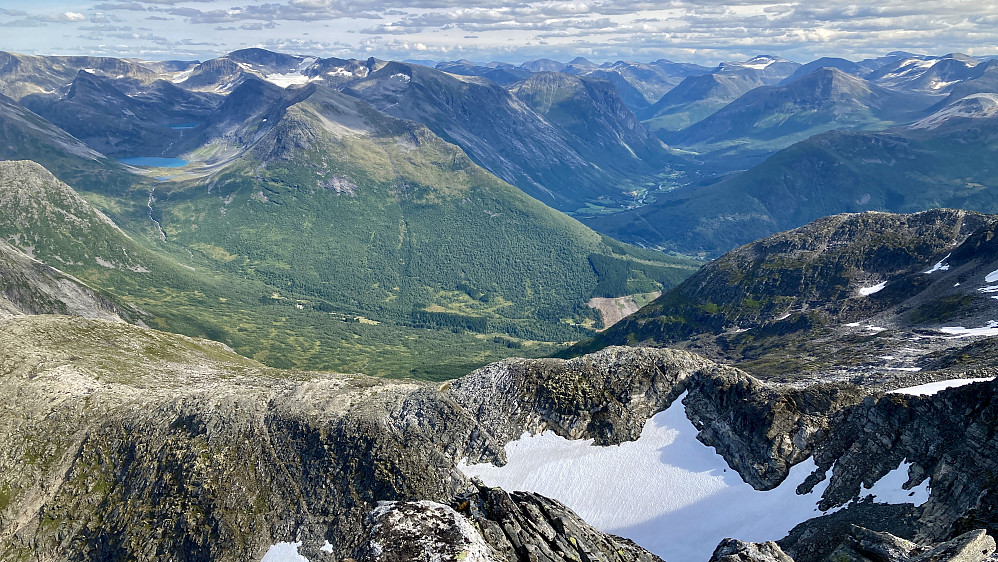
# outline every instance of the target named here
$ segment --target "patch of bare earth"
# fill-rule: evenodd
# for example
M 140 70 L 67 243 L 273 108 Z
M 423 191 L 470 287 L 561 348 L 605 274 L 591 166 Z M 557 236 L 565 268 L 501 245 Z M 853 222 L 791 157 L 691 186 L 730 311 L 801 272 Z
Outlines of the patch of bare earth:
M 643 305 L 660 296 L 661 292 L 656 292 L 612 298 L 594 297 L 587 302 L 588 306 L 599 311 L 603 319 L 604 327 L 601 331 L 615 324 L 624 318 L 635 312 Z

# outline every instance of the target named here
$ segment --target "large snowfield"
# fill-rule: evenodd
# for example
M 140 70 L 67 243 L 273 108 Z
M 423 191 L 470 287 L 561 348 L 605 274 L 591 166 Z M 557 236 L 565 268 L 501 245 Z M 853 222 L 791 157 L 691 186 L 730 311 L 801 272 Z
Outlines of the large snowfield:
M 591 440 L 569 441 L 550 432 L 532 436 L 526 435 L 506 446 L 508 462 L 504 467 L 482 464 L 458 466 L 466 475 L 479 477 L 487 484 L 511 490 L 533 491 L 562 501 L 596 528 L 629 538 L 670 562 L 706 562 L 721 539 L 731 537 L 751 541 L 777 540 L 785 536 L 796 524 L 821 514 L 815 506 L 827 485 L 827 478 L 808 495 L 796 495 L 796 488 L 816 467 L 811 459 L 793 467 L 788 478 L 776 489 L 761 493 L 742 481 L 715 451 L 696 440 L 697 431 L 686 415 L 681 399 L 647 421 L 639 440 L 608 447 L 593 446 Z M 903 465 L 877 482 L 871 490 L 864 490 L 862 496 L 873 494 L 879 502 L 922 504 L 928 497 L 927 482 L 912 492 L 900 489 L 907 478 L 907 465 Z
M 672 406 L 648 419 L 638 440 L 608 447 L 594 446 L 591 440 L 567 440 L 550 431 L 536 435 L 524 434 L 521 438 L 506 445 L 507 464 L 501 468 L 487 463 L 470 465 L 463 462 L 457 467 L 466 475 L 510 491 L 532 491 L 560 500 L 598 529 L 631 539 L 669 562 L 707 562 L 718 542 L 727 537 L 756 542 L 783 538 L 796 524 L 823 514 L 816 506 L 829 481 L 820 482 L 809 495 L 797 495 L 796 488 L 816 467 L 811 458 L 792 468 L 787 479 L 774 490 L 760 492 L 743 482 L 738 473 L 728 468 L 722 457 L 696 439 L 697 430 L 687 418 L 682 395 Z M 929 497 L 929 480 L 909 491 L 902 488 L 908 477 L 908 463 L 903 463 L 860 494 L 883 503 L 924 503 Z M 296 551 L 300 543 L 279 543 L 271 547 L 261 562 L 308 562 Z M 914 395 L 935 393 L 947 388 L 986 379 L 958 379 L 892 391 Z M 328 543 L 322 552 L 332 551 Z

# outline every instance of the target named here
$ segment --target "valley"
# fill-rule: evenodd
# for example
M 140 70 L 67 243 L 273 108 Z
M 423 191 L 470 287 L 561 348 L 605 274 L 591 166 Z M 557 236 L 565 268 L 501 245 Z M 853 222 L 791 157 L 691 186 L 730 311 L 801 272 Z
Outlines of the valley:
M 156 61 L 96 56 L 0 55 L 0 560 L 390 561 L 397 560 L 704 562 L 994 562 L 997 510 L 998 221 L 995 58 L 901 52 L 857 61 L 827 56 L 803 64 L 766 53 L 720 64 L 536 59 L 521 64 L 325 57 L 250 47 L 205 60 Z
M 595 329 L 603 319 L 584 304 L 592 296 L 615 297 L 672 286 L 696 268 L 697 261 L 647 252 L 617 243 L 542 205 L 475 165 L 462 151 L 419 124 L 383 115 L 363 101 L 317 84 L 287 91 L 244 71 L 227 96 L 182 89 L 161 78 L 146 87 L 103 76 L 91 60 L 91 68 L 79 71 L 66 96 L 46 105 L 44 95 L 30 94 L 22 98 L 54 121 L 95 146 L 75 152 L 105 150 L 128 168 L 98 156 L 78 164 L 51 143 L 54 135 L 38 138 L 44 150 L 21 144 L 13 157 L 32 158 L 53 169 L 72 168 L 65 176 L 84 197 L 103 207 L 135 243 L 169 266 L 155 274 L 115 280 L 98 267 L 72 272 L 150 314 L 142 321 L 162 329 L 221 340 L 245 354 L 276 366 L 367 372 L 371 374 L 449 378 L 508 354 L 545 354 Z M 22 106 L 11 100 L 7 124 L 23 136 L 35 131 L 19 115 Z M 114 132 L 91 130 L 97 123 L 114 123 Z M 148 82 L 153 69 L 131 68 Z M 98 180 L 110 174 L 117 180 L 111 184 Z M 76 110 L 74 104 L 87 104 L 87 114 Z

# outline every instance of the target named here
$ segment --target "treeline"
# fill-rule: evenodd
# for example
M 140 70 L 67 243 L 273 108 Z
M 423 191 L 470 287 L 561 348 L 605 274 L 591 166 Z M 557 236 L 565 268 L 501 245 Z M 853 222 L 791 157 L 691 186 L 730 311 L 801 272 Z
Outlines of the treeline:
M 488 328 L 488 321 L 485 317 L 469 316 L 444 312 L 432 312 L 420 309 L 414 309 L 411 315 L 411 322 L 413 327 L 439 329 L 461 329 L 481 333 L 485 333 Z
M 591 296 L 611 298 L 633 294 L 658 290 L 662 286 L 667 288 L 676 285 L 690 275 L 690 270 L 683 267 L 660 266 L 596 253 L 589 255 L 588 260 L 597 277 L 597 284 Z

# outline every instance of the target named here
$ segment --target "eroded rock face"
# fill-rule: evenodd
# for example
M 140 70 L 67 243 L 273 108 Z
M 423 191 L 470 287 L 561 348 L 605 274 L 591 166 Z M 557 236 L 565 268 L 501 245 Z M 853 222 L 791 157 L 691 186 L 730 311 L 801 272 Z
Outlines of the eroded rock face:
M 878 562 L 898 562 L 907 560 L 927 550 L 925 547 L 886 532 L 877 532 L 853 525 L 847 538 L 829 558 L 835 559 L 841 557 L 865 558 Z
M 63 317 L 20 317 L 0 323 L 0 349 L 3 355 L 0 409 L 0 559 L 79 560 L 122 559 L 257 560 L 271 543 L 300 539 L 303 554 L 313 557 L 326 539 L 341 553 L 350 553 L 364 534 L 364 520 L 377 501 L 419 499 L 448 500 L 467 482 L 453 467 L 467 449 L 476 422 L 432 386 L 341 375 L 276 371 L 240 357 L 217 344 L 114 323 Z
M 765 383 L 739 370 L 715 364 L 689 352 L 668 349 L 613 347 L 574 359 L 507 360 L 492 364 L 452 383 L 448 394 L 479 420 L 483 433 L 475 435 L 488 441 L 505 443 L 519 437 L 523 431 L 538 432 L 550 429 L 569 439 L 592 438 L 599 446 L 637 439 L 646 419 L 670 406 L 683 392 L 689 392 L 684 402 L 688 416 L 700 431 L 698 439 L 717 450 L 745 481 L 761 490 L 773 488 L 785 479 L 791 466 L 809 458 L 813 445 L 822 439 L 831 418 L 837 412 L 862 400 L 869 392 L 847 383 L 813 385 L 805 387 Z M 491 459 L 470 458 L 473 463 Z
M 688 417 L 700 431 L 697 438 L 707 445 L 715 447 L 731 468 L 735 469 L 747 483 L 760 490 L 773 489 L 785 479 L 791 466 L 808 459 L 815 444 L 825 439 L 830 419 L 838 412 L 861 401 L 867 392 L 853 385 L 842 383 L 817 384 L 803 388 L 765 383 L 734 368 L 718 366 L 692 379 L 689 394 L 684 401 Z
M 480 421 L 483 430 L 504 443 L 519 437 L 524 430 L 538 432 L 550 429 L 567 438 L 593 438 L 597 444 L 604 445 L 635 439 L 639 436 L 645 420 L 668 406 L 687 388 L 687 380 L 697 372 L 715 364 L 691 353 L 675 350 L 643 348 L 614 347 L 570 360 L 550 359 L 531 360 L 509 359 L 489 365 L 453 382 L 447 393 Z
M 473 412 L 435 385 L 354 376 L 272 370 L 236 355 L 222 345 L 111 322 L 57 316 L 7 318 L 0 327 L 0 503 L 0 559 L 75 560 L 252 560 L 261 557 L 269 545 L 286 541 L 301 542 L 300 553 L 314 560 L 327 540 L 338 558 L 348 556 L 370 541 L 370 512 L 382 501 L 400 502 L 394 513 L 406 513 L 408 502 L 425 500 L 445 504 L 461 494 L 477 506 L 478 520 L 464 507 L 470 525 L 479 526 L 488 545 L 504 560 L 525 560 L 529 552 L 555 554 L 571 547 L 581 556 L 626 560 L 654 560 L 645 551 L 592 529 L 560 505 L 535 496 L 507 496 L 499 491 L 480 492 L 454 467 L 462 457 L 498 458 L 506 441 L 495 438 Z M 637 373 L 659 373 L 657 365 L 669 369 L 668 353 L 630 355 L 619 351 L 619 368 Z M 527 427 L 510 415 L 497 435 L 518 435 Z M 636 373 L 633 388 L 646 384 L 648 401 L 659 400 L 658 390 Z M 632 417 L 639 427 L 652 407 Z M 667 398 L 675 389 L 663 383 L 660 390 Z M 607 414 L 609 428 L 620 421 Z M 469 536 L 465 524 L 453 528 Z M 381 515 L 382 530 L 391 521 Z M 690 365 L 697 360 L 681 354 Z M 632 554 L 619 559 L 618 550 Z
M 921 554 L 912 558 L 910 562 L 981 562 L 995 553 L 996 545 L 995 539 L 986 534 L 984 530 L 979 529 L 964 534 L 950 541 L 938 545 Z
M 908 541 L 885 532 L 877 532 L 853 525 L 844 541 L 828 556 L 828 560 L 846 562 L 983 562 L 995 553 L 995 541 L 982 529 L 971 531 L 931 548 Z
M 923 397 L 888 395 L 880 399 L 868 398 L 833 421 L 833 428 L 815 454 L 815 460 L 821 472 L 831 470 L 831 477 L 821 505 L 822 509 L 842 504 L 861 492 L 861 485 L 869 485 L 906 461 L 911 463 L 907 485 L 914 486 L 931 477 L 931 494 L 920 515 L 916 542 L 933 543 L 953 537 L 955 533 L 974 528 L 998 529 L 998 491 L 993 476 L 998 473 L 998 438 L 995 427 L 998 420 L 998 381 L 970 385 Z

